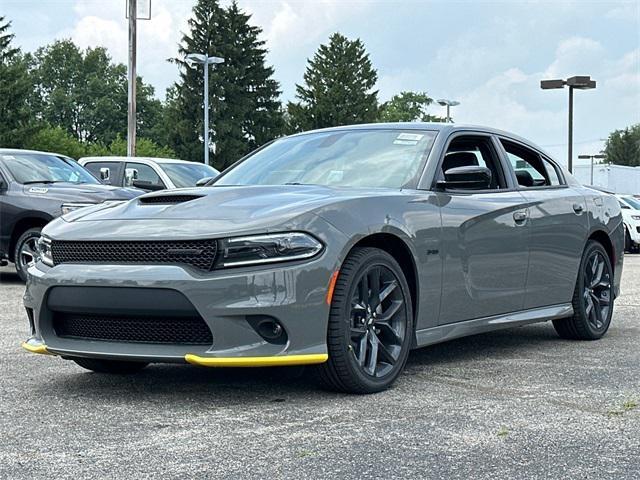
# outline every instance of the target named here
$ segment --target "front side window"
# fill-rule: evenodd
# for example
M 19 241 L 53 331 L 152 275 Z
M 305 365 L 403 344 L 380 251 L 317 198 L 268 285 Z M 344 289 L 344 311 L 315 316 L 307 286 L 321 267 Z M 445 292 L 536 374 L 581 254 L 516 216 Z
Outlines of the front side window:
M 500 140 L 506 152 L 508 158 L 515 172 L 518 183 L 521 187 L 529 188 L 531 187 L 554 186 L 561 185 L 560 177 L 555 166 L 550 162 L 543 158 L 536 152 L 518 144 L 502 139 Z
M 11 175 L 20 184 L 51 183 L 98 184 L 98 180 L 93 176 L 83 167 L 70 159 L 49 154 L 33 153 L 15 153 L 1 155 L 5 165 Z
M 215 177 L 219 172 L 210 166 L 198 163 L 191 163 L 187 164 L 179 163 L 161 163 L 160 166 L 171 180 L 177 188 L 191 187 L 195 186 L 198 181 L 204 178 L 211 177 Z
M 435 131 L 403 130 L 397 129 L 377 130 L 352 130 L 310 133 L 280 139 L 265 147 L 234 167 L 215 181 L 214 186 L 227 185 L 263 185 L 308 184 L 343 187 L 369 187 L 402 188 L 419 174 L 436 135 Z
M 487 168 L 491 173 L 491 178 L 489 184 L 488 189 L 502 189 L 506 188 L 506 183 L 500 162 L 491 141 L 490 137 L 477 135 L 465 135 L 454 138 L 448 146 L 443 159 L 440 174 L 440 178 L 445 178 L 446 171 L 459 167 L 471 167 L 475 166 Z
M 153 168 L 145 164 L 133 162 L 126 163 L 125 172 L 124 186 L 128 187 L 135 186 L 139 188 L 152 187 L 157 187 L 161 186 L 164 188 L 163 182 Z

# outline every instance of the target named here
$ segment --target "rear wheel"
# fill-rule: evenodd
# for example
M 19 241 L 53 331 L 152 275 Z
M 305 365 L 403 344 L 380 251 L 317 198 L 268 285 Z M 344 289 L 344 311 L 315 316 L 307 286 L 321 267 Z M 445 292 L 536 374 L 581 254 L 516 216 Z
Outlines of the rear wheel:
M 75 363 L 84 368 L 98 373 L 119 374 L 130 374 L 137 373 L 148 365 L 148 363 L 142 362 L 118 361 L 76 357 L 72 359 Z
M 348 256 L 341 269 L 335 286 L 330 313 L 327 340 L 329 361 L 316 367 L 321 380 L 329 389 L 352 393 L 372 393 L 387 389 L 396 379 L 403 369 L 410 350 L 413 333 L 413 315 L 409 288 L 401 268 L 392 256 L 381 250 L 373 248 L 356 248 Z
M 590 240 L 584 250 L 572 301 L 574 313 L 572 317 L 565 319 L 554 320 L 553 324 L 559 336 L 566 339 L 593 340 L 601 338 L 606 332 L 610 326 L 613 309 L 613 272 L 608 254 L 600 243 Z
M 16 271 L 22 280 L 26 282 L 27 276 L 27 270 L 29 266 L 36 262 L 39 256 L 37 243 L 41 235 L 41 227 L 35 227 L 27 230 L 21 235 L 16 242 L 14 253 L 14 259 Z

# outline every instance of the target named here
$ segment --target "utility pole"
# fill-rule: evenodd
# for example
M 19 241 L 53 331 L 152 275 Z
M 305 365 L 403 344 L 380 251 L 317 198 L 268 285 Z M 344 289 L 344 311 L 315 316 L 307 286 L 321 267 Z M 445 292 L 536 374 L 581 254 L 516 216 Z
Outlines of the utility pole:
M 137 0 L 129 0 L 128 8 L 129 32 L 128 38 L 129 42 L 128 49 L 128 102 L 127 157 L 135 157 L 136 149 L 136 41 L 137 7 Z

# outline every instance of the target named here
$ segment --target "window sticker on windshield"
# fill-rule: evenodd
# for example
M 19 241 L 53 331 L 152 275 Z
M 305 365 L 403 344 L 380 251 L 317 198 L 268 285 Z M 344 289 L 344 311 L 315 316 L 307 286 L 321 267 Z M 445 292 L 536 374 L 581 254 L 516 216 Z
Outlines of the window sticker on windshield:
M 11 155 L 3 155 L 3 159 L 8 160 L 15 160 L 15 157 Z
M 29 189 L 29 193 L 41 194 L 45 194 L 47 193 L 49 189 L 45 187 L 32 187 Z
M 420 141 L 424 136 L 424 134 L 406 133 L 401 133 L 397 136 L 397 140 L 405 140 Z
M 405 140 L 397 139 L 392 143 L 395 145 L 408 145 L 413 146 L 417 145 L 418 141 L 416 140 Z

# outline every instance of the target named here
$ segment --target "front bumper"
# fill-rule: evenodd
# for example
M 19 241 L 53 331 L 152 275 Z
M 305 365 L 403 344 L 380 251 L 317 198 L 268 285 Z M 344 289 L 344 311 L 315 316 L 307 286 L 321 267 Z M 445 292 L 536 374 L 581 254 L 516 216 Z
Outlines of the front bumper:
M 32 336 L 22 345 L 27 351 L 70 357 L 82 357 L 129 361 L 190 363 L 205 366 L 270 366 L 321 363 L 327 360 L 326 334 L 329 309 L 325 298 L 332 274 L 339 266 L 338 255 L 328 247 L 320 256 L 308 261 L 275 265 L 268 267 L 221 270 L 204 273 L 188 267 L 168 265 L 80 265 L 64 264 L 51 268 L 39 263 L 30 268 L 24 303 L 32 319 Z M 51 301 L 53 289 L 65 292 L 86 291 L 101 301 L 93 302 L 86 296 L 70 307 L 83 313 L 94 313 L 85 310 L 108 310 L 110 315 L 133 308 L 144 309 L 146 304 L 135 305 L 136 293 L 157 291 L 159 295 L 169 290 L 185 298 L 204 321 L 211 332 L 212 342 L 206 345 L 140 343 L 98 340 L 60 335 L 54 324 L 57 307 Z M 256 316 L 273 318 L 281 325 L 286 335 L 286 342 L 272 342 L 260 335 L 248 319 Z M 105 300 L 102 295 L 108 291 L 110 300 Z

